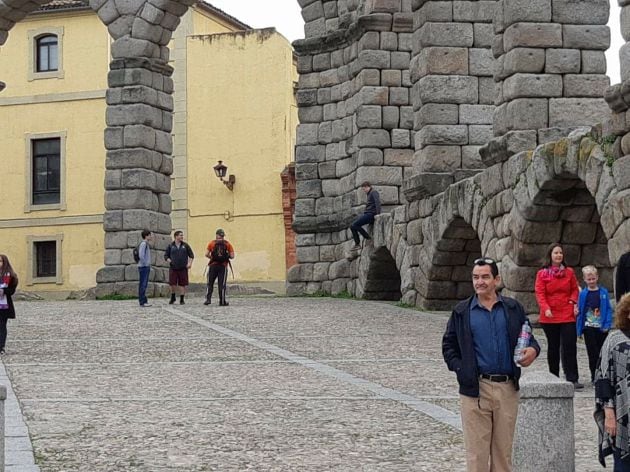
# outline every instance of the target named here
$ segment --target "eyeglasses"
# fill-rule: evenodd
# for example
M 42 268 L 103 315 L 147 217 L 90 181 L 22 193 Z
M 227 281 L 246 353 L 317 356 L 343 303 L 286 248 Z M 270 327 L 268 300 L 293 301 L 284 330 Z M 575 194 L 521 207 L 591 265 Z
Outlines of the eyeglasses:
M 496 261 L 493 260 L 493 259 L 485 257 L 484 257 L 474 260 L 473 265 L 486 265 L 486 264 L 490 265 L 495 264 L 496 266 Z

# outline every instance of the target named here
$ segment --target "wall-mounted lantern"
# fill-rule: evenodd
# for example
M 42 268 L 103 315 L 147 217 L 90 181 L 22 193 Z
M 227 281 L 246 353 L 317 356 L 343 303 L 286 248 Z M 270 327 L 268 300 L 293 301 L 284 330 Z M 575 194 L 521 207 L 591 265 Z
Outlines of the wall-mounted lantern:
M 227 174 L 227 170 L 228 170 L 227 166 L 223 165 L 223 161 L 219 160 L 217 165 L 213 167 L 215 174 L 227 188 L 231 191 L 233 191 L 233 187 L 235 183 L 235 176 L 230 174 L 226 180 L 224 180 Z

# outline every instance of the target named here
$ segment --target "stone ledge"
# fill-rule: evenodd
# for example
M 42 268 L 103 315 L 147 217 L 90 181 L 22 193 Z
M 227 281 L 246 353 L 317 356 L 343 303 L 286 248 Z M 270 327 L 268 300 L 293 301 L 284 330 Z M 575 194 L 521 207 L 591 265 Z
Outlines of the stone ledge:
M 408 202 L 419 200 L 444 192 L 448 186 L 454 183 L 454 176 L 450 173 L 422 173 L 406 179 L 403 183 L 403 192 Z
M 574 388 L 572 384 L 561 379 L 547 372 L 529 372 L 523 376 L 520 382 L 520 394 L 521 398 L 572 398 L 574 395 Z

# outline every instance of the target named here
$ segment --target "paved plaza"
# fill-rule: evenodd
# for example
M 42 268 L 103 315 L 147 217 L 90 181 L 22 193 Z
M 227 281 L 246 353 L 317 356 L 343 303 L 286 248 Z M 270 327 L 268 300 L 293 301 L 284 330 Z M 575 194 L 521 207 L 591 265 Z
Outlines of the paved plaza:
M 458 400 L 455 376 L 447 371 L 441 355 L 441 337 L 448 314 L 429 314 L 384 303 L 328 298 L 241 298 L 232 298 L 230 307 L 202 306 L 202 298 L 189 298 L 186 305 L 168 305 L 165 300 L 156 300 L 154 307 L 142 309 L 133 301 L 17 302 L 17 319 L 10 322 L 5 366 L 12 389 L 20 402 L 26 427 L 21 420 L 15 399 L 7 404 L 7 471 L 329 471 L 465 471 L 462 433 L 459 428 Z M 596 460 L 596 431 L 591 417 L 593 389 L 589 387 L 575 397 L 577 471 L 602 471 Z M 582 380 L 589 378 L 585 349 L 579 349 Z M 541 357 L 532 368 L 544 370 L 547 362 Z M 31 451 L 26 428 L 33 442 Z

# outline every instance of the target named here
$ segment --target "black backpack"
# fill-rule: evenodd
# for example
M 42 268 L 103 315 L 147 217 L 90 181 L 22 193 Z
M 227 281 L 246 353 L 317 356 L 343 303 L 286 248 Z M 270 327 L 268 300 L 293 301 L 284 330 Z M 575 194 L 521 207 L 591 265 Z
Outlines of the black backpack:
M 225 240 L 216 240 L 214 247 L 211 253 L 211 262 L 222 263 L 229 262 L 230 257 L 226 242 Z
M 143 243 L 139 243 L 133 250 L 133 258 L 136 263 L 140 261 L 140 256 L 139 252 L 140 244 L 142 244 Z

